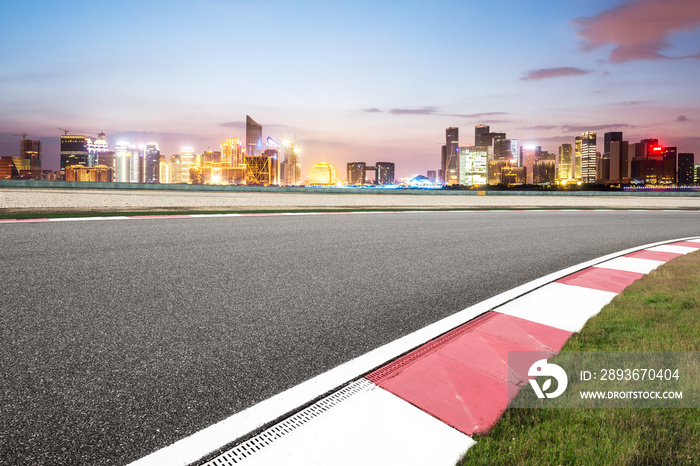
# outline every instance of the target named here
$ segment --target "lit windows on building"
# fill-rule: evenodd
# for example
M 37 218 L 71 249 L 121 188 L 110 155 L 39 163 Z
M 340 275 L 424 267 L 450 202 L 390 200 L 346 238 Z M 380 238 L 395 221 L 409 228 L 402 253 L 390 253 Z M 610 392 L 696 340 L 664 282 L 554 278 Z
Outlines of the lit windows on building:
M 485 185 L 488 181 L 487 171 L 488 161 L 488 152 L 486 147 L 480 146 L 459 147 L 459 166 L 460 170 L 459 177 L 459 184 L 470 186 L 477 185 Z

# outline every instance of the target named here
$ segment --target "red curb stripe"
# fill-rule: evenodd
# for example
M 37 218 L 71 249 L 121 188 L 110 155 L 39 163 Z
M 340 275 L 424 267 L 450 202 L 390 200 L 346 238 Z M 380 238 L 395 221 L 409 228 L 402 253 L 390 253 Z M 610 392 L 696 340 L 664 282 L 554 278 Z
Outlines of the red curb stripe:
M 555 283 L 560 283 L 564 284 L 617 293 L 621 293 L 625 288 L 638 279 L 645 275 L 641 273 L 595 267 L 591 267 L 577 272 L 561 279 L 555 281 Z
M 696 242 L 685 241 L 681 241 L 681 242 L 670 243 L 667 245 L 672 246 L 678 246 L 694 248 L 696 249 L 700 249 L 700 244 Z
M 559 350 L 573 333 L 504 314 L 494 313 L 492 318 L 415 361 L 393 377 L 384 378 L 378 385 L 467 435 L 487 430 L 495 424 L 507 407 L 513 393 L 517 393 L 517 389 L 509 394 L 508 369 L 508 351 L 536 351 Z
M 653 260 L 667 262 L 675 258 L 683 255 L 684 254 L 658 251 L 642 250 L 636 252 L 625 255 L 624 257 Z
M 416 349 L 365 376 L 369 380 L 378 385 L 400 373 L 404 368 L 446 345 L 451 341 L 471 331 L 499 315 L 493 312 L 486 312 L 486 313 L 454 329 L 435 339 L 428 342 Z

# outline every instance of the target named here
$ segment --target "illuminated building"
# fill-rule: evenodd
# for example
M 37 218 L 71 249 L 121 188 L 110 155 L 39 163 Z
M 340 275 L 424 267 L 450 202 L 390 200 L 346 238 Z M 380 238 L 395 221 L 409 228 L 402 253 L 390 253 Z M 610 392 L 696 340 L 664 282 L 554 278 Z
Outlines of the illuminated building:
M 550 157 L 541 159 L 533 163 L 533 184 L 540 185 L 554 185 L 556 174 L 556 163 L 552 154 Z
M 678 153 L 678 167 L 677 184 L 680 186 L 689 186 L 695 183 L 693 172 L 694 162 L 694 153 Z
M 442 147 L 441 169 L 444 177 L 442 181 L 446 184 L 450 185 L 459 183 L 459 129 L 456 127 L 450 127 L 446 129 L 446 145 Z
M 14 179 L 19 178 L 19 175 L 22 164 L 22 161 L 20 157 L 4 156 L 0 156 L 0 179 Z
M 395 178 L 395 164 L 390 162 L 378 162 L 375 164 L 376 170 L 376 183 L 379 185 L 393 185 Z
M 246 117 L 246 156 L 257 156 L 261 155 L 262 149 L 262 126 L 255 122 L 248 114 Z
M 271 170 L 270 158 L 262 155 L 256 156 L 250 156 L 246 155 L 244 158 L 246 167 L 246 185 L 254 185 L 267 186 L 271 184 L 272 175 Z
M 275 148 L 268 148 L 263 152 L 263 156 L 268 157 L 269 161 L 270 173 L 270 178 L 269 185 L 279 185 L 279 149 Z
M 202 166 L 207 163 L 221 163 L 222 152 L 218 151 L 213 151 L 209 148 L 202 153 L 200 158 L 199 165 Z
M 60 169 L 62 177 L 65 177 L 65 167 L 72 165 L 82 165 L 87 166 L 88 160 L 87 138 L 85 136 L 77 135 L 62 135 L 60 141 Z
M 435 170 L 428 170 L 427 172 L 427 176 L 428 180 L 434 183 L 437 182 L 437 171 Z
M 115 163 L 116 171 L 115 178 L 117 182 L 130 182 L 131 177 L 130 173 L 131 167 L 131 158 L 132 154 L 129 145 L 126 143 L 121 142 L 116 144 L 115 155 Z
M 221 144 L 221 163 L 229 163 L 231 167 L 235 168 L 244 163 L 243 156 L 244 158 L 244 153 L 241 138 L 229 138 Z
M 301 150 L 295 140 L 285 140 L 283 144 L 285 156 L 285 160 L 283 164 L 283 168 L 281 170 L 281 177 L 283 177 L 282 184 L 295 186 L 302 184 L 301 175 L 301 164 L 300 160 Z
M 23 138 L 20 142 L 20 157 L 23 162 L 23 166 L 27 166 L 30 170 L 41 170 L 41 140 L 36 140 Z
M 467 146 L 465 147 L 459 147 L 459 166 L 460 170 L 459 175 L 459 184 L 470 186 L 475 185 L 486 185 L 488 180 L 487 175 L 488 152 L 485 146 Z
M 518 143 L 517 139 L 511 139 L 499 138 L 493 140 L 493 160 L 506 160 L 510 162 L 510 164 L 517 164 L 518 154 Z M 497 133 L 501 135 L 506 133 Z
M 190 164 L 189 173 L 189 184 L 203 184 L 203 169 L 196 164 Z
M 501 182 L 507 186 L 520 185 L 526 184 L 527 178 L 527 167 L 507 166 L 502 168 L 501 175 Z
M 700 165 L 695 165 L 694 168 L 693 172 L 694 176 L 694 184 L 696 185 L 700 184 Z
M 88 158 L 87 166 L 93 167 L 99 163 L 99 155 L 102 153 L 109 152 L 109 146 L 105 138 L 105 133 L 100 132 L 97 139 L 93 140 L 89 138 L 86 139 L 87 142 Z
M 580 178 L 583 183 L 595 183 L 597 180 L 596 157 L 596 132 L 584 132 L 581 136 L 581 171 Z
M 182 172 L 180 158 L 180 154 L 175 154 L 171 156 L 170 163 L 170 183 L 175 184 L 182 183 Z
M 575 139 L 574 151 L 573 170 L 573 177 L 576 181 L 581 179 L 581 168 L 582 152 L 581 154 L 582 146 L 582 137 L 578 135 Z
M 520 161 L 519 165 L 526 168 L 526 184 L 533 184 L 533 170 L 535 161 L 539 160 L 541 156 L 541 146 L 535 146 L 530 145 L 526 146 L 520 146 Z
M 161 156 L 158 144 L 154 143 L 148 143 L 145 148 L 144 159 L 144 173 L 143 182 L 148 183 L 160 183 L 160 168 Z
M 80 165 L 72 165 L 66 167 L 65 181 L 72 181 L 103 182 L 111 182 L 113 178 L 113 169 L 112 167 L 97 165 L 92 167 L 88 167 Z
M 180 183 L 190 183 L 190 168 L 192 165 L 196 165 L 196 159 L 194 149 L 191 147 L 182 147 L 180 151 L 179 162 L 180 160 Z
M 366 178 L 366 162 L 352 162 L 347 164 L 347 183 L 350 185 L 361 185 L 365 184 Z
M 336 169 L 332 164 L 325 162 L 321 162 L 314 165 L 309 171 L 307 185 L 335 185 L 338 181 L 338 177 Z
M 165 156 L 161 154 L 159 162 L 159 183 L 165 184 L 169 184 L 171 181 L 170 163 L 167 162 Z
M 509 160 L 500 159 L 498 160 L 488 160 L 488 185 L 495 185 L 504 184 L 502 176 L 504 168 L 514 166 Z
M 557 173 L 557 177 L 556 177 L 559 182 L 564 182 L 570 180 L 574 178 L 572 168 L 573 168 L 572 151 L 572 144 L 564 143 L 559 148 L 559 161 Z
M 139 183 L 143 182 L 143 150 L 138 146 L 130 146 L 129 149 L 131 154 L 130 159 L 130 177 L 129 182 L 134 183 Z
M 658 139 L 643 139 L 640 142 L 630 146 L 630 153 L 634 152 L 635 156 L 631 163 L 631 174 L 632 182 L 637 184 L 666 185 L 674 184 L 676 180 L 676 175 L 677 151 L 676 147 L 663 147 L 659 145 Z

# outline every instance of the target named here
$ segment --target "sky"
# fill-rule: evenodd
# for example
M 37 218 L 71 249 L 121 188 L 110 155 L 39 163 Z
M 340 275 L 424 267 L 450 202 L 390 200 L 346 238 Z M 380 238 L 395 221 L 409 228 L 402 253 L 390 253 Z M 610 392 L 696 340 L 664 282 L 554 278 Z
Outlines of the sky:
M 224 138 L 245 137 L 246 114 L 263 126 L 263 139 L 295 138 L 302 149 L 302 174 L 322 160 L 334 164 L 343 178 L 347 162 L 395 162 L 397 178 L 439 169 L 446 127 L 460 127 L 460 145 L 474 144 L 474 125 L 485 124 L 524 145 L 536 144 L 555 154 L 562 143 L 571 143 L 584 131 L 598 131 L 598 150 L 602 152 L 602 133 L 620 130 L 631 143 L 651 137 L 682 152 L 694 152 L 700 164 L 700 0 L 597 0 L 409 1 L 273 1 L 245 2 L 218 0 L 177 1 L 27 1 L 4 2 L 0 42 L 0 155 L 18 155 L 21 132 L 43 142 L 43 168 L 58 170 L 60 128 L 88 136 L 104 130 L 109 144 L 157 142 L 168 158 L 184 146 L 217 150 Z

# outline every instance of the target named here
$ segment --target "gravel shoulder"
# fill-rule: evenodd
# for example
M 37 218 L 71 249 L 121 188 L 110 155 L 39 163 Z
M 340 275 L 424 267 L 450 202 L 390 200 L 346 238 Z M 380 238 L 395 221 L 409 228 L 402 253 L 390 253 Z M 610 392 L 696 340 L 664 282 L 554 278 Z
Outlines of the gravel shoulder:
M 60 189 L 22 188 L 0 188 L 0 213 L 114 212 L 119 211 L 236 210 L 289 210 L 323 208 L 334 209 L 361 208 L 415 208 L 419 209 L 448 208 L 600 208 L 700 209 L 700 197 L 684 196 L 528 195 L 466 195 L 457 193 L 444 195 L 407 193 L 312 193 L 179 191 Z

